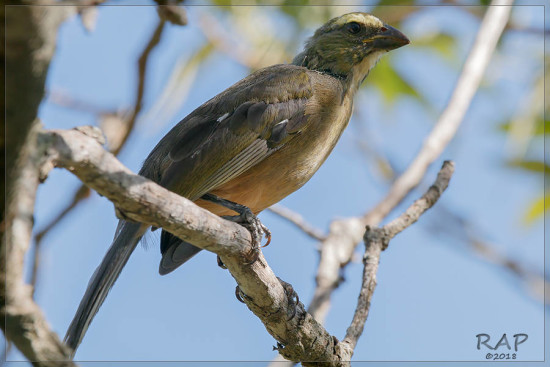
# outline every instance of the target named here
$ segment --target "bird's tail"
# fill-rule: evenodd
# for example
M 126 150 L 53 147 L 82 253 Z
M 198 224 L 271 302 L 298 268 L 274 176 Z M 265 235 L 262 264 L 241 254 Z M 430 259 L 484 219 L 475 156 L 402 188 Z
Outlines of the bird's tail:
M 104 301 L 109 291 L 114 284 L 133 251 L 148 227 L 149 226 L 143 224 L 120 221 L 118 229 L 112 244 L 90 280 L 88 286 L 75 315 L 67 331 L 64 341 L 73 351 L 72 357 L 76 351 L 94 317 Z

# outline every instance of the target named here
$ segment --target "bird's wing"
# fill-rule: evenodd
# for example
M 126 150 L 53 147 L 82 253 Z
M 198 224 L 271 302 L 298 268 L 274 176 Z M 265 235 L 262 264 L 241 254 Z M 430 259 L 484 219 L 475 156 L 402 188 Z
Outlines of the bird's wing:
M 277 65 L 256 72 L 236 84 L 199 107 L 172 129 L 157 146 L 146 161 L 140 173 L 158 182 L 163 186 L 181 195 L 193 200 L 231 180 L 255 165 L 279 149 L 297 133 L 308 125 L 306 106 L 313 94 L 312 82 L 307 69 L 291 65 Z M 161 237 L 161 252 L 163 256 L 159 268 L 160 274 L 166 274 L 172 271 L 197 253 L 200 249 L 175 237 L 164 230 Z
M 244 79 L 204 104 L 182 121 L 167 136 L 168 150 L 164 157 L 156 157 L 163 160 L 160 166 L 160 184 L 169 189 L 192 200 L 196 199 L 234 178 L 260 162 L 285 144 L 297 132 L 302 130 L 307 124 L 309 119 L 306 113 L 306 105 L 313 94 L 311 81 L 307 69 L 290 65 L 277 65 L 259 71 Z

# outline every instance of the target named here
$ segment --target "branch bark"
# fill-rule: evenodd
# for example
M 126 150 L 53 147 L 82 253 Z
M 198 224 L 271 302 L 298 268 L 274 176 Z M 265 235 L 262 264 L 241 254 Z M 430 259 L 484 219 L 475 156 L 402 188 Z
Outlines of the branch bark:
M 315 227 L 309 223 L 304 219 L 302 215 L 287 208 L 279 204 L 276 204 L 267 209 L 267 210 L 292 224 L 306 234 L 316 240 L 321 241 L 326 237 L 321 230 Z
M 8 209 L 6 213 L 5 247 L 0 254 L 0 262 L 2 269 L 2 280 L 0 284 L 0 293 L 3 299 L 0 315 L 5 321 L 2 325 L 5 336 L 36 366 L 76 366 L 69 359 L 70 351 L 50 328 L 40 308 L 32 299 L 30 286 L 24 282 L 24 258 L 30 243 L 33 224 L 33 215 L 36 192 L 39 184 L 40 168 L 42 158 L 36 145 L 36 140 L 38 125 L 29 132 L 26 144 L 21 152 L 16 169 L 17 175 L 13 183 L 13 191 L 9 198 Z
M 4 155 L 0 159 L 0 164 L 5 165 L 1 171 L 5 173 L 5 179 L 0 180 L 0 203 L 4 208 L 5 200 L 5 193 L 10 194 L 11 188 L 10 184 L 13 180 L 12 174 L 17 157 L 29 130 L 37 115 L 38 108 L 44 93 L 44 86 L 50 61 L 55 51 L 58 26 L 70 15 L 76 13 L 75 8 L 70 6 L 64 7 L 58 7 L 40 6 L 47 1 L 22 1 L 16 6 L 10 5 L 2 6 L 2 11 L 5 18 L 5 49 L 2 41 L 2 59 L 5 63 L 5 125 L 5 129 L 1 129 L 0 153 Z M 1 220 L 4 220 L 4 211 L 1 211 Z M 4 103 L 3 95 L 0 102 Z
M 380 259 L 381 252 L 386 249 L 391 239 L 396 235 L 417 221 L 421 215 L 434 205 L 448 186 L 449 182 L 454 171 L 454 164 L 449 161 L 445 161 L 434 183 L 422 197 L 416 201 L 402 214 L 397 218 L 380 228 L 367 226 L 364 238 L 366 250 L 363 259 L 364 266 L 361 290 L 359 295 L 357 308 L 350 326 L 347 330 L 343 343 L 348 343 L 353 351 L 362 332 L 369 312 L 371 301 L 376 285 L 376 275 Z
M 255 263 L 247 265 L 251 249 L 251 238 L 249 232 L 239 225 L 221 218 L 197 206 L 189 200 L 167 190 L 145 178 L 134 174 L 90 136 L 96 135 L 96 128 L 65 131 L 60 130 L 39 132 L 37 143 L 52 162 L 52 166 L 66 168 L 81 180 L 109 200 L 130 219 L 165 229 L 173 234 L 202 248 L 218 254 L 238 284 L 238 290 L 247 306 L 262 322 L 268 331 L 278 342 L 278 350 L 285 358 L 308 365 L 308 361 L 322 361 L 335 366 L 351 358 L 351 350 L 331 335 L 309 314 L 305 311 L 303 305 L 297 301 L 291 286 L 277 278 L 261 254 Z
M 56 335 L 51 332 L 42 312 L 30 297 L 30 288 L 24 282 L 22 273 L 24 256 L 29 244 L 33 221 L 32 215 L 37 182 L 31 161 L 27 159 L 33 155 L 33 148 L 28 146 L 29 134 L 36 134 L 34 130 L 38 108 L 43 96 L 46 77 L 50 61 L 54 55 L 58 28 L 65 19 L 76 12 L 74 6 L 56 7 L 43 6 L 46 1 L 20 1 L 13 5 L 2 6 L 1 11 L 5 21 L 5 32 L 1 49 L 2 67 L 5 71 L 5 95 L 0 98 L 5 105 L 5 128 L 1 129 L 0 145 L 2 172 L 3 177 L 0 181 L 0 204 L 2 205 L 0 233 L 0 315 L 2 319 L 1 326 L 8 341 L 13 342 L 34 365 L 45 366 L 72 366 L 74 363 L 64 363 L 40 362 L 66 359 L 67 351 Z
M 68 358 L 68 350 L 49 329 L 38 308 L 31 299 L 29 287 L 23 283 L 23 260 L 31 235 L 34 200 L 39 181 L 44 180 L 49 170 L 55 166 L 65 168 L 109 200 L 130 219 L 168 230 L 175 235 L 200 247 L 218 254 L 238 284 L 238 291 L 245 304 L 264 324 L 268 332 L 278 341 L 277 349 L 285 358 L 295 361 L 301 361 L 303 365 L 346 365 L 351 358 L 354 344 L 348 341 L 340 342 L 326 331 L 304 308 L 298 299 L 291 285 L 277 278 L 261 254 L 256 262 L 248 264 L 251 247 L 251 236 L 243 227 L 219 217 L 141 176 L 135 175 L 110 153 L 101 147 L 102 140 L 97 128 L 80 128 L 68 131 L 58 130 L 33 132 L 28 144 L 31 153 L 22 157 L 23 166 L 14 199 L 19 204 L 12 206 L 19 210 L 10 214 L 10 224 L 5 263 L 10 264 L 7 276 L 7 305 L 4 312 L 14 330 L 6 329 L 6 334 L 30 360 L 43 360 L 36 365 L 48 365 L 48 361 L 59 361 Z M 28 322 L 32 320 L 32 333 L 22 330 Z M 68 361 L 63 365 L 72 366 L 72 362 Z M 413 218 L 410 213 L 405 213 L 409 218 Z M 36 349 L 37 344 L 44 347 Z

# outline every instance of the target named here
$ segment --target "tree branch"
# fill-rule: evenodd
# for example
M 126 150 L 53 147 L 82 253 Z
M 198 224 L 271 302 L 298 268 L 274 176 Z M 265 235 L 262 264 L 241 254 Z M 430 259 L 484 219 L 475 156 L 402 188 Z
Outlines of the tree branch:
M 276 204 L 268 208 L 268 211 L 284 219 L 292 224 L 309 236 L 316 240 L 321 241 L 326 237 L 321 230 L 315 227 L 309 223 L 304 219 L 302 215 L 287 208 L 279 204 Z
M 14 180 L 11 173 L 14 169 L 17 158 L 29 131 L 37 116 L 38 108 L 44 93 L 44 86 L 50 61 L 55 51 L 58 27 L 69 16 L 76 13 L 76 9 L 70 6 L 62 7 L 40 6 L 46 2 L 42 1 L 21 1 L 20 5 L 14 6 L 10 5 L 2 6 L 0 10 L 5 20 L 5 48 L 3 41 L 0 47 L 2 54 L 0 58 L 6 64 L 1 66 L 5 73 L 5 96 L 1 97 L 0 104 L 5 103 L 5 129 L 1 129 L 0 137 L 0 164 L 5 175 L 0 181 L 0 203 L 4 209 L 6 200 L 5 194 L 9 195 Z M 0 221 L 4 221 L 4 213 L 2 209 Z
M 76 366 L 69 359 L 70 351 L 50 328 L 40 308 L 32 299 L 30 286 L 24 283 L 24 258 L 30 243 L 33 224 L 33 216 L 36 193 L 39 183 L 41 162 L 43 158 L 35 143 L 39 127 L 38 123 L 30 132 L 21 152 L 17 165 L 14 171 L 15 178 L 6 213 L 5 249 L 0 254 L 0 261 L 3 279 L 0 283 L 0 293 L 3 299 L 0 315 L 6 322 L 1 324 L 5 335 L 35 366 Z
M 178 195 L 169 191 L 145 178 L 134 174 L 88 135 L 94 135 L 97 129 L 82 129 L 76 130 L 52 130 L 39 133 L 38 143 L 47 154 L 53 165 L 67 169 L 96 191 L 110 200 L 127 218 L 167 230 L 174 235 L 199 247 L 218 254 L 238 284 L 239 293 L 250 310 L 259 317 L 269 333 L 278 341 L 278 350 L 285 358 L 296 361 L 324 361 L 336 364 L 351 358 L 351 352 L 346 345 L 341 345 L 306 311 L 301 303 L 295 301 L 295 295 L 291 286 L 277 278 L 261 253 L 256 263 L 248 265 L 252 247 L 250 233 L 239 225 L 221 218 Z
M 343 343 L 348 343 L 353 351 L 363 331 L 366 320 L 369 312 L 371 301 L 376 285 L 376 275 L 380 259 L 381 251 L 385 250 L 393 237 L 417 221 L 421 215 L 435 204 L 447 187 L 454 170 L 454 164 L 449 161 L 445 161 L 434 183 L 422 197 L 416 201 L 400 216 L 384 226 L 380 228 L 368 226 L 364 236 L 365 246 L 366 247 L 363 259 L 364 266 L 362 284 L 361 290 L 359 295 L 357 307 L 351 324 L 347 330 Z
M 35 134 L 37 112 L 44 93 L 44 86 L 50 61 L 55 51 L 58 28 L 65 19 L 77 11 L 72 6 L 60 7 L 43 6 L 47 1 L 38 1 L 21 1 L 15 6 L 3 6 L 0 10 L 5 21 L 5 43 L 0 46 L 4 81 L 6 92 L 1 98 L 5 112 L 5 129 L 2 129 L 0 141 L 1 163 L 3 176 L 0 180 L 0 201 L 2 205 L 0 233 L 0 314 L 2 318 L 1 326 L 8 342 L 13 342 L 20 351 L 35 365 L 46 366 L 55 365 L 51 362 L 38 362 L 67 359 L 68 353 L 55 333 L 51 332 L 42 312 L 29 295 L 31 290 L 24 282 L 22 273 L 24 256 L 29 245 L 33 221 L 32 215 L 34 203 L 36 179 L 32 164 L 33 149 L 28 146 L 30 133 Z M 58 366 L 71 366 L 75 364 L 62 362 L 54 364 Z

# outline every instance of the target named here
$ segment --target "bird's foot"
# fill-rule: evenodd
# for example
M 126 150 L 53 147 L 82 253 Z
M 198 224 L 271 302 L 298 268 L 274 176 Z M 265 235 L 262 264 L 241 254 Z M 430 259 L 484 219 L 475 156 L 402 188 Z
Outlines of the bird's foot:
M 260 253 L 260 249 L 270 244 L 271 238 L 271 234 L 268 228 L 264 225 L 261 222 L 250 210 L 241 214 L 237 216 L 225 216 L 222 218 L 232 221 L 241 225 L 247 229 L 251 233 L 252 241 L 252 248 L 249 260 L 246 264 L 251 264 L 255 262 L 258 258 Z M 262 245 L 262 239 L 265 234 L 266 240 L 267 240 L 265 245 Z
M 251 233 L 252 241 L 252 250 L 250 260 L 247 264 L 253 264 L 258 258 L 260 253 L 260 249 L 269 245 L 271 238 L 271 233 L 267 227 L 261 223 L 261 221 L 253 213 L 250 208 L 245 206 L 219 197 L 212 194 L 204 194 L 202 199 L 210 201 L 234 211 L 240 215 L 234 216 L 224 216 L 223 218 L 239 224 L 246 228 Z M 218 257 L 218 264 L 220 267 L 224 267 L 223 263 Z M 262 239 L 265 234 L 266 240 L 265 245 L 262 245 Z
M 139 223 L 127 216 L 125 212 L 119 208 L 115 206 L 115 214 L 117 218 L 126 222 L 133 223 Z
M 291 284 L 284 281 L 281 278 L 277 277 L 283 288 L 287 297 L 288 306 L 287 315 L 287 320 L 289 321 L 295 317 L 297 313 L 297 309 L 300 305 L 299 295 L 296 293 Z
M 245 303 L 244 299 L 249 297 L 242 292 L 242 291 L 238 285 L 237 285 L 235 289 L 235 295 L 238 301 L 242 303 Z

